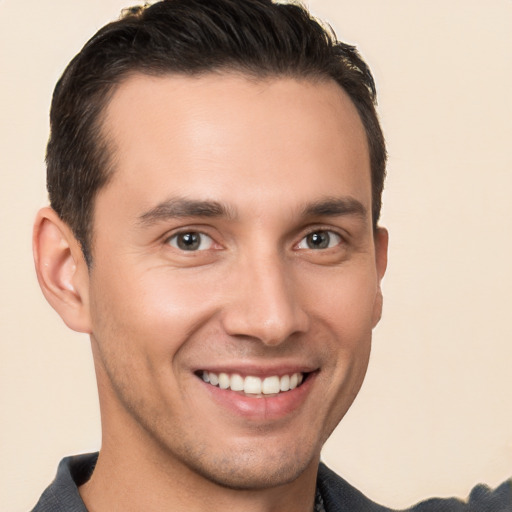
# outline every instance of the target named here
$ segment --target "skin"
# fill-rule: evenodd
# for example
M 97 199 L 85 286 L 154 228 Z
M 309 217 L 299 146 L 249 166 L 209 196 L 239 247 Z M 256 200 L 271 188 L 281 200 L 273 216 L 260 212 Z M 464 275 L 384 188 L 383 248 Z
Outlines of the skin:
M 386 268 L 387 232 L 372 227 L 370 169 L 367 143 L 363 126 L 349 97 L 334 83 L 281 78 L 256 80 L 233 74 L 214 74 L 198 77 L 133 75 L 120 85 L 107 108 L 103 131 L 113 151 L 115 173 L 96 198 L 92 246 L 93 266 L 87 269 L 75 238 L 51 209 L 43 209 L 37 218 L 34 239 L 37 274 L 46 297 L 72 329 L 90 333 L 99 390 L 103 437 L 99 460 L 92 478 L 79 490 L 89 510 L 203 510 L 206 502 L 210 510 L 311 511 L 321 446 L 347 411 L 360 388 L 368 365 L 372 330 L 380 318 L 382 303 L 380 281 Z M 303 386 L 276 397 L 246 397 L 205 384 L 196 374 L 202 370 L 265 376 L 300 371 L 308 374 Z M 197 233 L 202 243 L 197 250 L 180 250 L 180 233 Z M 311 245 L 311 233 L 331 239 L 325 248 Z

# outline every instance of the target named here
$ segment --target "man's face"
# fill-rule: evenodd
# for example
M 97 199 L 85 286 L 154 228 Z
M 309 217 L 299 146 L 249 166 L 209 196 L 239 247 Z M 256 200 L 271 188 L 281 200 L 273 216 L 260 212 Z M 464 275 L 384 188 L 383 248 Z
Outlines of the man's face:
M 174 76 L 159 77 L 133 76 L 120 86 L 109 105 L 103 129 L 114 153 L 115 175 L 97 196 L 94 215 L 93 264 L 90 274 L 89 300 L 93 346 L 102 406 L 105 448 L 136 451 L 228 487 L 255 488 L 289 482 L 306 470 L 315 471 L 322 445 L 348 409 L 361 386 L 368 362 L 372 329 L 380 317 L 381 305 L 379 283 L 385 268 L 385 232 L 372 232 L 369 155 L 363 126 L 348 96 L 333 82 L 318 83 L 288 79 L 250 80 L 235 74 L 209 75 L 198 78 Z

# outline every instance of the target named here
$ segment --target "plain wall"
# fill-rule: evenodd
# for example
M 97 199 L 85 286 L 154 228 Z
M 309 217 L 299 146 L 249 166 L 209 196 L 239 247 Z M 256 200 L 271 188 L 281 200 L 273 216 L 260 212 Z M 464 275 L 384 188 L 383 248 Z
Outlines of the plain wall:
M 465 497 L 474 483 L 485 482 L 493 487 L 512 474 L 512 202 L 509 195 L 512 188 L 512 0 L 358 0 L 310 0 L 311 11 L 332 23 L 340 39 L 356 44 L 373 69 L 379 91 L 379 110 L 389 148 L 389 176 L 385 192 L 382 224 L 390 228 L 390 265 L 384 282 L 385 308 L 382 322 L 375 331 L 373 353 L 366 381 L 356 402 L 324 449 L 324 461 L 376 501 L 401 508 L 429 495 Z M 127 0 L 0 0 L 0 320 L 1 324 L 0 363 L 0 509 L 26 512 L 53 478 L 59 460 L 65 455 L 97 450 L 100 444 L 99 412 L 88 337 L 70 332 L 45 302 L 36 282 L 31 253 L 31 228 L 36 209 L 46 204 L 44 154 L 48 131 L 48 110 L 53 86 L 69 60 L 98 28 L 118 15 Z

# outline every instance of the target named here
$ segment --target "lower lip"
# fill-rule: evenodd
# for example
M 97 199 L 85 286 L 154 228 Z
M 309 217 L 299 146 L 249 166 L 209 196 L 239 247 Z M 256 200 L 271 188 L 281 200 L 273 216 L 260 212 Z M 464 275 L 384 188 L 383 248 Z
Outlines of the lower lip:
M 239 392 L 235 392 L 228 389 L 223 389 L 201 381 L 205 388 L 216 402 L 236 415 L 255 420 L 276 420 L 284 417 L 296 410 L 304 403 L 311 389 L 317 373 L 315 372 L 309 374 L 307 379 L 298 387 L 292 390 L 280 393 L 274 396 L 249 396 Z

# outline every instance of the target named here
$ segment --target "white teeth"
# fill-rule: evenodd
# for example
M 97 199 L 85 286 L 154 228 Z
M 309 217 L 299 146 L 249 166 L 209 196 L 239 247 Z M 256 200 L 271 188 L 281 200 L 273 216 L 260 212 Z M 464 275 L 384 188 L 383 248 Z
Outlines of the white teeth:
M 244 380 L 240 375 L 236 374 L 235 374 L 231 376 L 231 378 L 230 387 L 232 391 L 243 391 L 244 389 Z
M 220 373 L 219 376 L 219 387 L 222 389 L 227 389 L 230 385 L 230 377 L 225 373 Z
M 252 376 L 247 376 L 244 381 L 244 392 L 247 394 L 261 394 L 262 386 L 262 382 L 260 378 Z
M 295 389 L 299 385 L 303 382 L 304 376 L 302 373 L 294 373 L 289 375 L 277 376 L 270 376 L 263 379 L 256 376 L 247 376 L 244 378 L 238 374 L 229 375 L 223 372 L 217 374 L 212 372 L 202 371 L 202 377 L 203 381 L 221 389 L 230 389 L 233 391 L 242 391 L 247 394 L 256 395 L 271 395 Z
M 273 377 L 268 377 L 263 380 L 262 387 L 262 393 L 265 394 L 274 394 L 279 393 L 280 389 L 280 380 L 278 376 L 271 376 Z
M 290 379 L 289 375 L 284 375 L 280 380 L 280 391 L 288 391 L 290 388 Z

